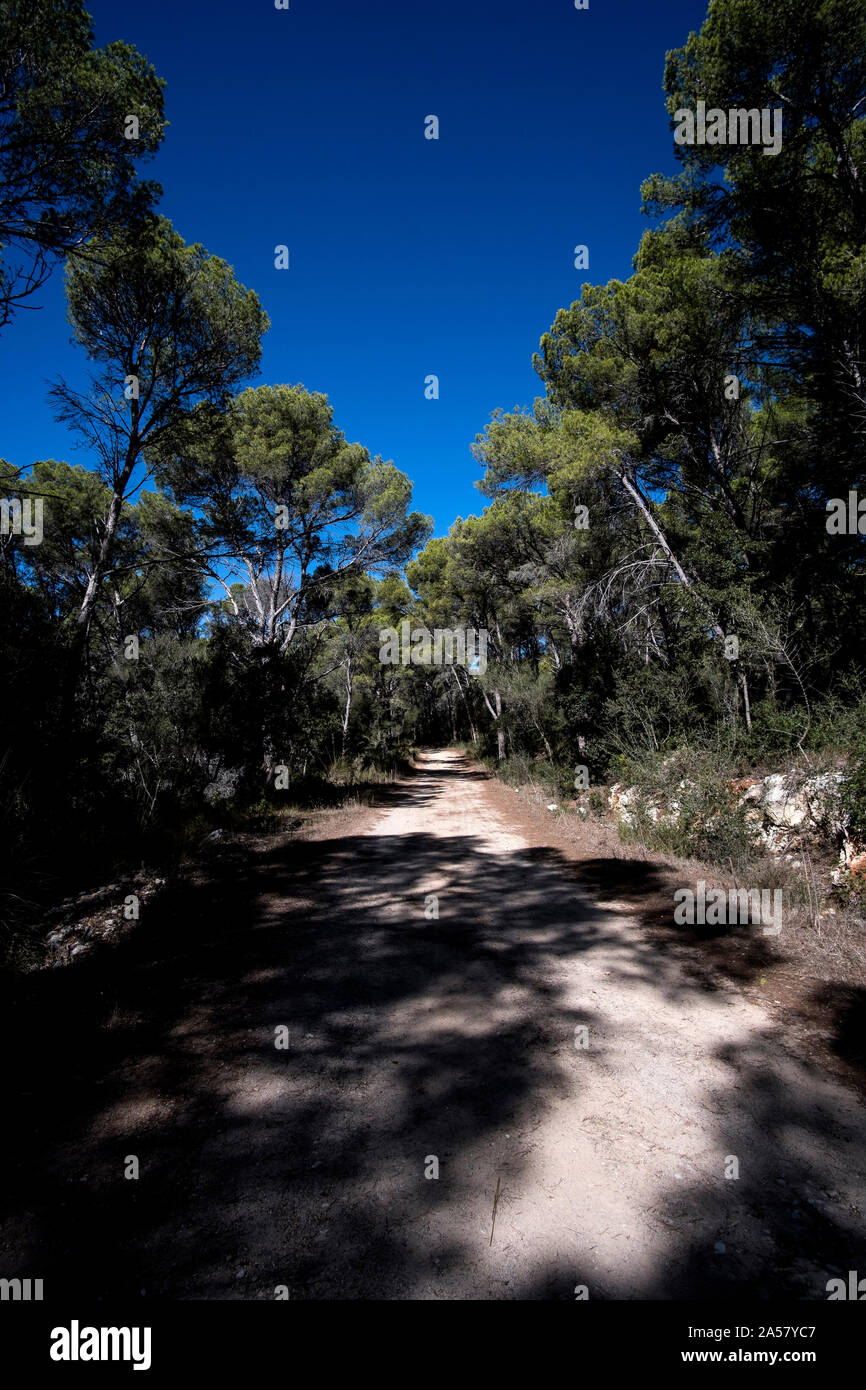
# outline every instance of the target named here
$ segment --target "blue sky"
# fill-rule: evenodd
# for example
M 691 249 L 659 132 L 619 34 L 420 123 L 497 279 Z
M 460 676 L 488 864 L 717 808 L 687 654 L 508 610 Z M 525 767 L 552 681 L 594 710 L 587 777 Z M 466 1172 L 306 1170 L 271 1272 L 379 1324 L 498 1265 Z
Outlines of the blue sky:
M 138 46 L 165 80 L 168 129 L 161 152 L 145 171 L 165 188 L 160 210 L 189 242 L 198 241 L 233 265 L 240 280 L 257 291 L 271 319 L 258 383 L 298 382 L 330 396 L 337 426 L 413 478 L 415 507 L 433 515 L 437 533 L 485 504 L 473 485 L 480 472 L 468 448 L 495 408 L 527 404 L 542 391 L 530 360 L 558 308 L 576 299 L 582 282 L 627 277 L 645 220 L 639 212 L 641 178 L 677 166 L 661 87 L 665 54 L 701 25 L 707 5 L 689 0 L 591 0 L 588 11 L 576 11 L 571 0 L 441 0 L 435 5 L 406 4 L 406 0 L 292 0 L 289 11 L 276 10 L 270 0 L 156 0 L 134 6 L 90 0 L 99 45 L 119 37 Z M 81 384 L 87 360 L 70 345 L 59 270 L 39 296 L 42 309 L 22 313 L 0 338 L 0 454 L 19 467 L 49 456 L 91 465 L 46 401 L 47 381 L 61 374 Z M 589 246 L 589 270 L 574 269 L 574 245 Z M 424 117 L 439 116 L 440 140 L 424 139 Z M 275 245 L 289 246 L 290 269 L 274 269 Z M 424 399 L 427 375 L 439 376 L 440 399 Z

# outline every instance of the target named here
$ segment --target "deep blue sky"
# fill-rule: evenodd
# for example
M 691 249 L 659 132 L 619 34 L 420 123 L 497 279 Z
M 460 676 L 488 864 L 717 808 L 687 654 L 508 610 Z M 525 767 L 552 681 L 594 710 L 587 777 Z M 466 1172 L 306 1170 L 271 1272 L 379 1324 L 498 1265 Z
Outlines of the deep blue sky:
M 433 515 L 437 533 L 485 504 L 472 484 L 480 472 L 468 449 L 494 408 L 528 404 L 542 391 L 530 360 L 558 308 L 576 299 L 582 282 L 626 277 L 645 221 L 639 213 L 639 181 L 651 172 L 677 168 L 661 86 L 665 54 L 701 25 L 707 5 L 698 0 L 592 0 L 588 11 L 575 11 L 572 0 L 414 0 L 291 0 L 290 11 L 277 11 L 270 0 L 159 0 L 137 5 L 91 0 L 98 44 L 120 38 L 137 45 L 165 80 L 169 127 L 161 152 L 144 171 L 164 185 L 161 208 L 188 241 L 198 241 L 233 265 L 240 280 L 257 291 L 271 319 L 257 384 L 289 382 L 327 393 L 346 437 L 395 462 L 415 483 L 413 506 Z M 21 467 L 48 456 L 91 464 L 46 402 L 46 381 L 59 373 L 80 382 L 87 362 L 69 342 L 59 270 L 40 296 L 41 310 L 22 313 L 0 338 L 0 454 Z M 440 400 L 424 400 L 424 378 L 434 372 L 440 379 Z M 274 246 L 288 244 L 292 267 L 274 269 Z M 589 271 L 574 269 L 573 247 L 589 245 Z M 426 115 L 440 117 L 439 142 L 424 139 Z

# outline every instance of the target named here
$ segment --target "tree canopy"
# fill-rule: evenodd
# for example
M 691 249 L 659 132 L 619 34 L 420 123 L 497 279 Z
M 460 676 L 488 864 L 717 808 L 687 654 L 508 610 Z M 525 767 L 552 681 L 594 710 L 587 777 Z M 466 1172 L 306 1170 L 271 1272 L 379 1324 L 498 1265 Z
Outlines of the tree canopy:
M 0 328 L 7 324 L 40 288 L 59 259 L 84 250 L 89 239 L 142 223 L 161 191 L 156 183 L 140 181 L 137 168 L 156 152 L 165 131 L 163 84 L 149 63 L 130 45 L 118 41 L 95 50 L 90 18 L 78 0 L 0 0 Z

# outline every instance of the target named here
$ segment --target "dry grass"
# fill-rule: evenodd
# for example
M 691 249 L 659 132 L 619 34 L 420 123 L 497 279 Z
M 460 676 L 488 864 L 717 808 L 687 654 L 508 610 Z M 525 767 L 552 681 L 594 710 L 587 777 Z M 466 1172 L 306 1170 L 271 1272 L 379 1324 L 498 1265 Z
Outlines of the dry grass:
M 783 891 L 783 932 L 775 944 L 778 953 L 793 965 L 798 973 L 822 983 L 866 987 L 866 919 L 857 900 L 844 904 L 830 876 L 836 861 L 831 849 L 820 855 L 806 847 L 792 852 L 800 862 L 799 869 L 770 854 L 757 854 L 747 868 L 734 873 L 730 867 L 659 851 L 637 838 L 626 843 L 620 837 L 617 823 L 612 816 L 579 815 L 574 810 L 560 806 L 554 814 L 546 811 L 551 796 L 546 788 L 530 783 L 516 789 L 520 802 L 536 814 L 555 822 L 557 833 L 584 859 L 629 860 L 663 866 L 669 871 L 671 888 L 705 881 L 708 888 L 758 887 Z

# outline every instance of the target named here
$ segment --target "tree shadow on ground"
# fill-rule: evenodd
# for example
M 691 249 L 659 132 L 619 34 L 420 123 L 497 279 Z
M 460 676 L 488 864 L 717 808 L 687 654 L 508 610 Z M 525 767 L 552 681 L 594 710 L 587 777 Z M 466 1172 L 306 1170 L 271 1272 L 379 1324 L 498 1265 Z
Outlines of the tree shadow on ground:
M 686 1000 L 705 984 L 684 974 L 672 953 L 622 929 L 622 921 L 577 891 L 573 866 L 551 848 L 494 853 L 475 835 L 398 835 L 273 843 L 177 881 L 127 940 L 72 967 L 32 975 L 4 1014 L 5 1054 L 15 1072 L 8 1087 L 2 1180 L 4 1276 L 43 1277 L 47 1297 L 271 1298 L 280 1284 L 295 1298 L 572 1298 L 583 1255 L 577 1243 L 571 1268 L 538 1273 L 545 1252 L 534 1250 L 532 1269 L 504 1281 L 478 1259 L 489 1229 L 496 1174 L 506 1170 L 512 1191 L 529 1182 L 529 1155 L 501 1145 L 513 1133 L 530 1130 L 575 1095 L 574 1028 L 606 1022 L 567 996 L 560 971 L 602 950 L 611 953 L 619 980 L 655 990 L 660 1001 Z M 753 1215 L 792 1124 L 808 1135 L 827 1121 L 821 1103 L 802 1093 L 802 1077 L 767 1077 L 768 1037 L 754 1055 L 725 1058 L 740 1104 L 745 1093 L 768 1150 L 740 1189 Z M 732 1262 L 709 1268 L 704 1234 L 692 1245 L 674 1229 L 662 1236 L 668 1258 L 636 1282 L 626 1269 L 595 1282 L 593 1297 L 742 1296 L 743 1269 Z M 702 1230 L 725 1226 L 715 1213 L 736 1185 L 705 1173 L 690 1191 Z M 429 773 L 399 790 L 401 803 L 430 805 L 439 775 Z M 784 1267 L 749 1275 L 758 1293 L 801 1287 Z M 812 1244 L 830 1259 L 848 1228 L 827 1215 Z M 788 1156 L 788 1186 L 821 1176 Z M 766 1221 L 779 1224 L 785 1204 L 765 1194 Z M 721 1129 L 719 1148 L 735 1155 L 737 1138 Z M 654 886 L 651 866 L 641 864 L 638 890 Z M 134 1155 L 141 1175 L 124 1177 Z M 440 1177 L 424 1177 L 435 1157 Z
M 851 985 L 842 985 L 835 982 L 831 985 L 824 984 L 812 991 L 811 1001 L 822 1016 L 829 1012 L 832 1022 L 831 1047 L 836 1054 L 860 1073 L 866 1080 L 866 989 Z

